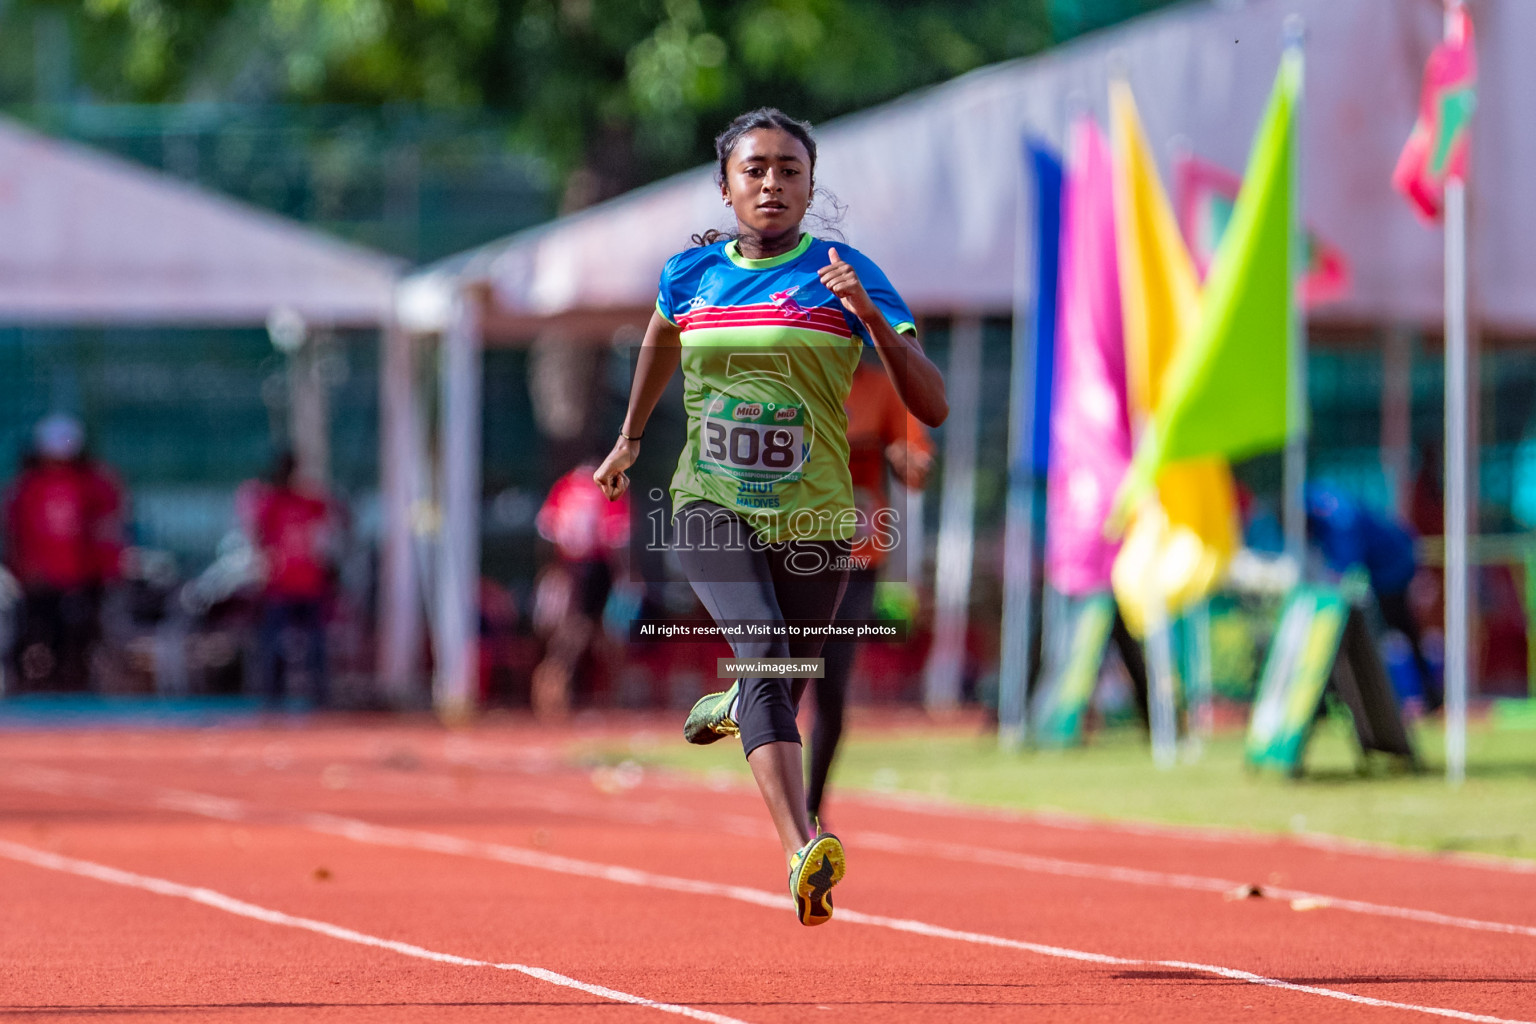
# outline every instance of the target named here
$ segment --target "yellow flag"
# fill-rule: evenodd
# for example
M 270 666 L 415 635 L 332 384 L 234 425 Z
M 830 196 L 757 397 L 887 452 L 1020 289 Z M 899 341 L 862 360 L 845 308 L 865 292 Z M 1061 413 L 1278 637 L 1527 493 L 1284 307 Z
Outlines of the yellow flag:
M 1199 315 L 1199 279 L 1163 187 L 1143 131 L 1129 86 L 1121 80 L 1110 85 L 1110 99 L 1116 240 L 1129 391 L 1134 429 L 1138 430 L 1161 398 L 1162 378 L 1181 336 L 1189 330 Z
M 1198 277 L 1159 178 L 1128 84 L 1112 82 L 1110 96 L 1117 256 L 1133 428 L 1138 430 L 1161 401 L 1164 377 L 1180 341 L 1190 334 L 1199 316 L 1200 296 Z M 1217 586 L 1238 543 L 1234 485 L 1226 460 L 1214 457 L 1177 463 L 1164 468 L 1157 478 L 1157 496 L 1137 508 L 1112 572 L 1113 587 L 1128 625 L 1139 635 L 1160 607 L 1172 616 Z

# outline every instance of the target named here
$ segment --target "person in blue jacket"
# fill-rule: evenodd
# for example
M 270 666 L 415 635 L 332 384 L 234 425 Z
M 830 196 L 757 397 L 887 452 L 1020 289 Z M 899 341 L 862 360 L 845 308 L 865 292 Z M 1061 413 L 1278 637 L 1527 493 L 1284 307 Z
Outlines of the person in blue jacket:
M 1385 626 L 1402 634 L 1410 646 L 1413 661 L 1420 678 L 1426 711 L 1437 711 L 1443 704 L 1443 687 L 1422 653 L 1420 629 L 1408 602 L 1408 588 L 1418 568 L 1414 536 L 1406 526 L 1375 511 L 1343 491 L 1324 485 L 1311 485 L 1306 494 L 1308 537 L 1330 569 L 1341 574 L 1359 565 L 1365 569 Z

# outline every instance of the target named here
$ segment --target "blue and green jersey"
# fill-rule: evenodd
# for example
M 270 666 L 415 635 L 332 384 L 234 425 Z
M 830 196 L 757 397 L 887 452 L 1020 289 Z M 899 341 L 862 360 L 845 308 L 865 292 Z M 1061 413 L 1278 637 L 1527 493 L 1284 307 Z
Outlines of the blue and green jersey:
M 819 271 L 830 263 L 828 249 L 836 246 L 840 259 L 852 265 L 877 308 L 896 331 L 914 331 L 913 315 L 879 268 L 859 251 L 804 234 L 795 250 L 758 261 L 742 257 L 734 240 L 691 249 L 671 257 L 662 273 L 657 310 L 681 331 L 684 396 L 690 431 L 670 487 L 674 511 L 701 499 L 737 511 L 767 540 L 848 540 L 855 532 L 844 405 L 863 344 L 873 344 L 866 327 L 820 282 Z

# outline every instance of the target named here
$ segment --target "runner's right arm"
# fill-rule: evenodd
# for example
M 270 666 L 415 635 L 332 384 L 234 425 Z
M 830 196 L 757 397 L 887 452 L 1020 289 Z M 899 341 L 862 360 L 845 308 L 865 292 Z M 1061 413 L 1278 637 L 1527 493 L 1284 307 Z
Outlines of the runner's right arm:
M 628 407 L 621 433 L 612 450 L 594 474 L 594 480 L 609 500 L 616 500 L 628 488 L 629 480 L 625 472 L 637 459 L 644 430 L 652 412 L 681 361 L 680 329 L 658 311 L 653 312 L 639 353 Z

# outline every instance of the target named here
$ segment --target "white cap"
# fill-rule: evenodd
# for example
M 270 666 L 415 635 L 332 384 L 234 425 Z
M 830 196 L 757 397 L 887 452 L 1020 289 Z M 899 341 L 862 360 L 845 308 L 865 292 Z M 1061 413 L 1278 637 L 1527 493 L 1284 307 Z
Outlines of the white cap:
M 80 454 L 84 444 L 84 429 L 78 420 L 68 414 L 56 413 L 46 417 L 37 424 L 34 431 L 34 439 L 37 450 L 44 457 L 61 460 L 71 459 Z

